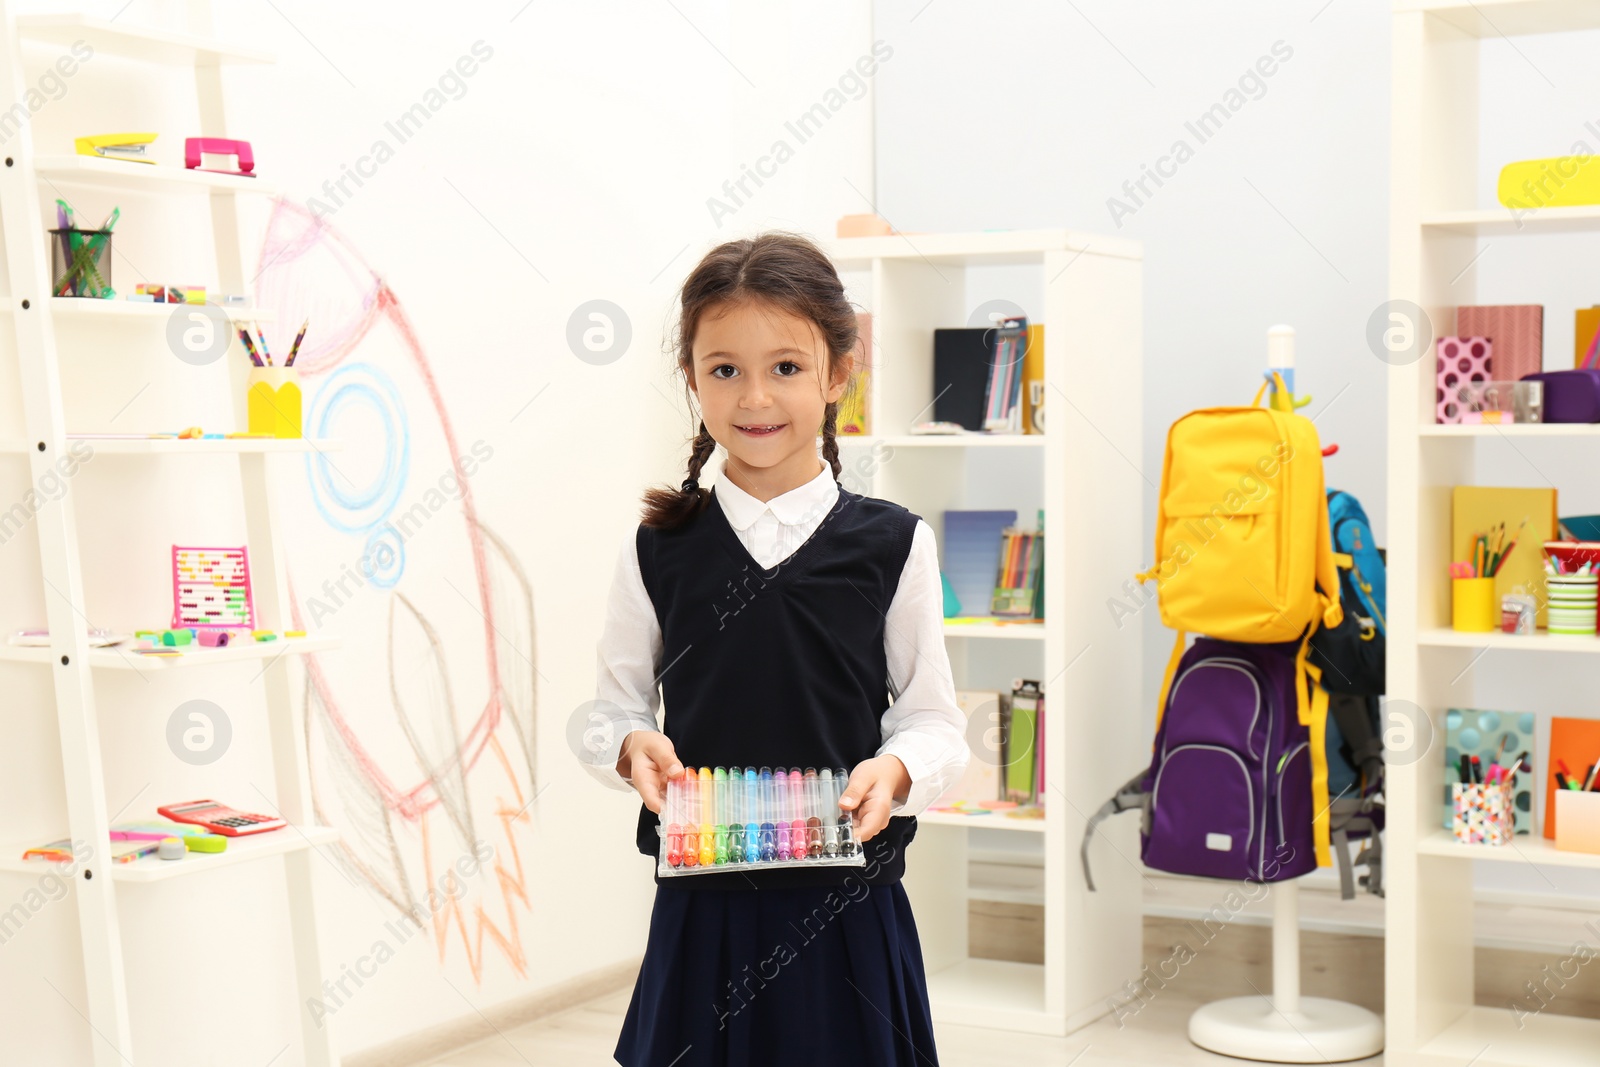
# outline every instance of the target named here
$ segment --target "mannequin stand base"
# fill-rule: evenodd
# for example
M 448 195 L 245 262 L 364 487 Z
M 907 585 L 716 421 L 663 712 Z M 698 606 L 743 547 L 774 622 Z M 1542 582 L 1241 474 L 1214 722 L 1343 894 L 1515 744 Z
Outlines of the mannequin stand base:
M 1383 1050 L 1384 1034 L 1382 1018 L 1364 1008 L 1339 1001 L 1313 997 L 1300 997 L 1299 1011 L 1286 1014 L 1276 1011 L 1268 997 L 1254 996 L 1219 1000 L 1199 1008 L 1190 1017 L 1188 1034 L 1192 1043 L 1209 1051 L 1238 1058 L 1279 1063 L 1316 1063 L 1352 1061 L 1373 1056 Z

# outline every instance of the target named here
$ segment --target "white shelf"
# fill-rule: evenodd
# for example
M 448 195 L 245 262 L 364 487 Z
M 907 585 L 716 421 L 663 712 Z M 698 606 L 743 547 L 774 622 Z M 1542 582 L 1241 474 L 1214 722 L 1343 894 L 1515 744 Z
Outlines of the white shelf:
M 1524 1012 L 1520 1016 L 1509 1009 L 1472 1006 L 1418 1051 L 1421 1058 L 1411 1061 L 1435 1067 L 1529 1067 L 1594 1067 L 1600 1042 L 1600 1020 L 1559 1015 L 1550 1010 L 1534 1015 Z
M 94 454 L 156 455 L 163 454 L 287 454 L 334 451 L 343 449 L 343 439 L 274 438 L 204 439 L 149 438 L 145 439 L 107 438 L 76 438 L 68 435 L 68 445 L 81 441 L 90 445 Z M 0 453 L 26 454 L 33 451 L 35 446 L 24 441 L 12 440 L 0 442 Z
M 1444 627 L 1419 631 L 1417 644 L 1424 647 L 1506 650 L 1524 652 L 1548 652 L 1589 653 L 1600 652 L 1600 638 L 1589 636 L 1551 634 L 1545 631 L 1522 635 L 1493 632 L 1464 632 Z
M 90 298 L 52 297 L 50 303 L 51 313 L 65 320 L 135 320 L 144 319 L 164 322 L 179 308 L 195 309 L 197 305 L 135 302 L 120 298 L 107 300 Z M 221 309 L 233 322 L 267 323 L 274 321 L 274 312 L 263 308 L 209 304 L 205 306 Z M 8 302 L 3 310 L 10 311 L 16 310 Z
M 1035 833 L 1045 833 L 1048 819 L 1032 819 L 1012 818 L 1005 815 L 1003 811 L 997 811 L 990 815 L 976 816 L 965 816 L 942 812 L 926 811 L 916 816 L 919 823 Z
M 272 195 L 279 191 L 274 184 L 259 179 L 186 168 L 167 164 L 146 164 L 71 154 L 38 156 L 34 166 L 39 177 L 58 184 L 103 188 L 127 192 L 182 192 L 219 194 L 238 193 Z
M 148 883 L 207 873 L 267 858 L 301 851 L 336 842 L 340 835 L 336 828 L 317 826 L 291 826 L 254 836 L 229 839 L 226 851 L 217 854 L 191 853 L 181 860 L 163 860 L 156 856 L 148 856 L 126 863 L 103 863 L 92 861 L 85 865 L 99 872 L 108 872 L 115 882 Z M 0 871 L 37 875 L 48 872 L 55 865 L 49 861 L 20 859 L 22 852 L 35 844 L 13 844 L 0 853 Z
M 1591 0 L 1492 0 L 1476 3 L 1465 0 L 1396 0 L 1395 13 L 1423 12 L 1458 29 L 1472 37 L 1493 38 L 1600 28 L 1600 7 Z
M 177 66 L 214 66 L 224 64 L 264 64 L 274 62 L 272 53 L 229 45 L 199 36 L 109 22 L 80 14 L 20 15 L 16 20 L 19 35 L 26 40 L 69 46 L 83 39 L 99 53 L 149 62 Z
M 1042 448 L 1048 436 L 1042 434 L 998 434 L 990 435 L 974 433 L 958 435 L 842 435 L 835 438 L 842 445 L 872 445 L 881 444 L 896 448 L 1018 448 L 1033 449 Z
M 864 270 L 875 260 L 918 260 L 937 265 L 976 266 L 1039 264 L 1047 251 L 1084 252 L 1137 260 L 1143 256 L 1140 245 L 1134 241 L 1061 229 L 990 231 L 966 233 L 916 234 L 839 238 L 821 244 L 840 270 Z
M 1418 852 L 1426 855 L 1443 856 L 1455 859 L 1476 860 L 1531 865 L 1600 869 L 1600 855 L 1556 849 L 1552 841 L 1535 834 L 1515 835 L 1511 843 L 1503 846 L 1462 844 L 1454 839 L 1452 832 L 1441 828 L 1430 833 L 1418 843 Z
M 1010 624 L 988 623 L 953 623 L 946 622 L 944 626 L 944 635 L 948 638 L 973 638 L 1042 641 L 1047 637 L 1047 624 L 1042 622 L 1038 623 L 1016 623 Z
M 1462 439 L 1533 438 L 1600 437 L 1600 424 L 1553 423 L 1549 424 L 1523 424 L 1440 425 L 1424 425 L 1418 431 L 1421 437 Z
M 1429 213 L 1421 218 L 1423 229 L 1482 237 L 1499 236 L 1560 234 L 1600 230 L 1600 206 L 1585 205 L 1573 207 L 1547 207 L 1524 211 L 1517 215 L 1510 209 L 1502 206 L 1489 209 Z
M 935 1019 L 942 1022 L 1045 1034 L 1058 1033 L 1065 1022 L 1061 1017 L 1045 1010 L 1044 966 L 1010 961 L 969 958 L 944 968 L 929 971 L 926 977 Z
M 92 649 L 89 655 L 90 666 L 97 668 L 135 670 L 142 672 L 272 660 L 282 657 L 332 650 L 339 647 L 339 639 L 334 637 L 280 638 L 275 640 L 216 648 L 195 648 L 176 657 L 155 657 L 138 654 L 126 648 L 113 647 Z M 56 662 L 52 648 L 36 646 L 16 646 L 0 644 L 0 662 L 51 664 Z

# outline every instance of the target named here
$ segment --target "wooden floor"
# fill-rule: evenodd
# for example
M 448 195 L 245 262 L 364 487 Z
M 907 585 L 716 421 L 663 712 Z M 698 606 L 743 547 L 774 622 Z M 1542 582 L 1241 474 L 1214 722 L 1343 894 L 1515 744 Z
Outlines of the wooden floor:
M 938 1063 L 943 1067 L 1014 1067 L 1018 1064 L 1046 1063 L 1066 1067 L 1197 1067 L 1201 1065 L 1240 1065 L 1246 1062 L 1205 1052 L 1192 1046 L 1186 1038 L 1187 1017 L 1200 1003 L 1176 992 L 1159 994 L 1120 1027 L 1109 1017 L 1067 1038 L 1049 1038 L 967 1026 L 936 1026 Z M 632 992 L 630 987 L 573 1009 L 506 1032 L 498 1037 L 433 1061 L 435 1067 L 615 1067 L 612 1051 Z M 1359 1062 L 1364 1067 L 1383 1064 L 1381 1056 Z M 674 1067 L 694 1067 L 687 1057 Z

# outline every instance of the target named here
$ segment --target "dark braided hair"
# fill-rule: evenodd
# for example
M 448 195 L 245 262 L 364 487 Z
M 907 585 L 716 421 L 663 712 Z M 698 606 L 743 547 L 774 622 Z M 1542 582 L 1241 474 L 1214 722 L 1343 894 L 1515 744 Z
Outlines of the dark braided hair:
M 856 313 L 828 256 L 808 238 L 787 232 L 765 232 L 754 237 L 726 242 L 711 250 L 687 277 L 680 292 L 681 311 L 676 340 L 676 370 L 685 377 L 686 398 L 693 371 L 692 345 L 701 315 L 715 307 L 747 301 L 766 302 L 815 323 L 828 348 L 828 380 L 839 374 L 843 366 L 852 362 L 858 334 Z M 644 493 L 643 525 L 672 530 L 688 522 L 709 503 L 709 491 L 699 487 L 698 476 L 717 445 L 702 420 L 692 443 L 685 481 L 679 489 L 651 488 Z M 825 406 L 822 453 L 837 482 L 842 470 L 836 436 L 839 402 Z M 848 389 L 853 392 L 859 385 L 853 373 Z

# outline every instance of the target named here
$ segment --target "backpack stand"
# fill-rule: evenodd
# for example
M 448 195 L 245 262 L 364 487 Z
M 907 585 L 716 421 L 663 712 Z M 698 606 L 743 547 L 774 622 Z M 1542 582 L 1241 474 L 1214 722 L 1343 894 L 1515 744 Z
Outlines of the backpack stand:
M 1192 1043 L 1211 1052 L 1238 1058 L 1283 1063 L 1323 1063 L 1364 1059 L 1383 1051 L 1384 1029 L 1381 1017 L 1361 1006 L 1325 998 L 1300 996 L 1299 882 L 1292 879 L 1270 884 L 1273 901 L 1273 988 L 1271 997 L 1261 995 L 1220 1000 L 1199 1008 L 1190 1017 L 1188 1035 Z

